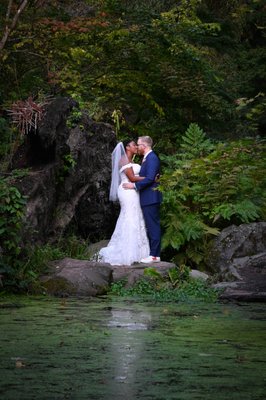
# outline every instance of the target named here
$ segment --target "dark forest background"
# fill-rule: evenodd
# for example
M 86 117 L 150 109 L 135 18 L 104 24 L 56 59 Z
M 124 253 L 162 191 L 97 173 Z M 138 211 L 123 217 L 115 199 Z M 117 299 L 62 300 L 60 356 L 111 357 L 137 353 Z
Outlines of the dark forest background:
M 265 183 L 266 73 L 265 28 L 266 6 L 263 0 L 218 0 L 85 0 L 81 1 L 65 0 L 2 0 L 0 6 L 0 156 L 1 161 L 0 234 L 3 264 L 6 269 L 14 264 L 14 260 L 19 252 L 19 234 L 24 204 L 23 199 L 7 178 L 11 159 L 18 146 L 24 141 L 28 131 L 37 121 L 27 121 L 27 117 L 17 118 L 22 108 L 42 107 L 49 99 L 59 96 L 70 96 L 80 104 L 75 111 L 74 120 L 83 109 L 96 121 L 112 123 L 119 141 L 130 132 L 130 136 L 149 135 L 153 137 L 156 151 L 160 154 L 162 165 L 161 189 L 164 195 L 162 214 L 164 257 L 182 264 L 204 269 L 204 260 L 210 239 L 228 225 L 265 220 Z M 34 267 L 26 267 L 32 272 Z

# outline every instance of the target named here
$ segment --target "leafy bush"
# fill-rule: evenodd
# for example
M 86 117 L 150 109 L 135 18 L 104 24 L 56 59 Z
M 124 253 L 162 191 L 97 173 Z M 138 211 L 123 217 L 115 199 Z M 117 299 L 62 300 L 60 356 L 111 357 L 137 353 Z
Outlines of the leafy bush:
M 25 197 L 23 197 L 17 188 L 9 185 L 6 179 L 0 179 L 0 245 L 2 249 L 2 253 L 6 260 L 8 261 L 15 257 L 19 255 L 20 251 L 20 232 L 22 220 L 23 215 L 24 215 Z
M 89 247 L 89 242 L 86 240 L 79 238 L 72 234 L 72 235 L 65 237 L 60 238 L 56 245 L 57 248 L 63 253 L 65 257 L 75 258 L 79 259 L 86 260 L 90 259 L 91 255 L 91 251 Z
M 49 262 L 67 257 L 81 259 L 89 259 L 91 255 L 88 242 L 73 235 L 67 237 L 61 238 L 55 243 L 50 243 L 28 246 L 21 251 L 19 257 L 19 262 L 16 257 L 10 257 L 8 260 L 8 264 L 6 257 L 0 260 L 0 274 L 4 273 L 3 285 L 4 283 L 4 289 L 9 289 L 12 291 L 17 291 L 42 292 L 42 285 L 39 279 L 40 275 L 46 274 L 49 270 Z
M 15 282 L 15 277 L 21 265 L 20 257 L 21 249 L 21 239 L 20 235 L 22 220 L 24 215 L 25 197 L 21 195 L 18 189 L 10 184 L 7 179 L 0 178 L 0 273 L 6 274 L 8 284 L 13 285 Z
M 210 153 L 211 150 L 213 150 L 214 146 L 209 139 L 206 138 L 206 135 L 200 127 L 195 123 L 191 123 L 182 138 L 181 147 L 181 158 L 185 160 L 186 159 L 192 159 L 198 157 L 204 156 L 206 154 Z
M 114 283 L 111 285 L 110 294 L 121 296 L 134 297 L 163 302 L 174 301 L 187 301 L 191 299 L 194 299 L 213 302 L 217 300 L 217 291 L 209 287 L 207 282 L 200 280 L 191 279 L 189 275 L 189 268 L 185 266 L 179 268 L 179 267 L 169 270 L 168 277 L 164 278 L 162 276 L 155 268 L 148 268 L 144 270 L 144 275 L 143 279 L 138 280 L 133 287 L 128 288 L 126 280 L 122 280 Z
M 52 260 L 67 257 L 83 259 L 88 259 L 90 255 L 88 247 L 88 243 L 73 236 L 64 239 L 53 245 L 49 244 L 23 247 L 21 243 L 21 229 L 23 221 L 26 199 L 12 183 L 12 177 L 17 176 L 22 176 L 28 171 L 14 170 L 10 177 L 0 179 L 0 275 L 3 274 L 3 281 L 4 289 L 15 291 L 26 291 L 34 287 L 34 291 L 41 288 L 38 282 L 39 275 L 47 272 L 48 263 Z
M 162 245 L 164 249 L 170 248 L 176 252 L 185 251 L 185 258 L 179 256 L 176 261 L 187 263 L 189 261 L 198 265 L 204 260 L 204 249 L 211 235 L 217 235 L 220 229 L 232 224 L 248 223 L 265 218 L 266 213 L 265 200 L 266 195 L 265 188 L 266 173 L 265 158 L 265 142 L 253 139 L 242 140 L 226 143 L 212 144 L 202 133 L 199 127 L 195 125 L 189 127 L 182 140 L 180 153 L 173 156 L 162 158 L 166 165 L 161 181 L 161 188 L 164 199 L 162 210 L 162 221 L 164 232 Z
M 10 150 L 11 145 L 11 141 L 12 133 L 10 128 L 6 119 L 0 117 L 0 130 L 1 134 L 0 151 L 0 159 L 4 158 Z

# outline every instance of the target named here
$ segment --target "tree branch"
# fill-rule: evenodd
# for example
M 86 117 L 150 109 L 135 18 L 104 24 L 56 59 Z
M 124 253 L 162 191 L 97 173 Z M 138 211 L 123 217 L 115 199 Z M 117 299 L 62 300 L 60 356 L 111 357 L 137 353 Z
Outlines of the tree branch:
M 9 0 L 7 11 L 6 16 L 6 23 L 8 23 L 9 18 L 12 6 L 13 0 Z
M 17 10 L 12 20 L 10 26 L 8 23 L 9 18 L 13 1 L 9 0 L 6 16 L 6 24 L 3 36 L 0 42 L 0 52 L 2 51 L 8 39 L 11 32 L 13 31 L 17 24 L 19 18 L 28 4 L 28 0 L 23 0 Z

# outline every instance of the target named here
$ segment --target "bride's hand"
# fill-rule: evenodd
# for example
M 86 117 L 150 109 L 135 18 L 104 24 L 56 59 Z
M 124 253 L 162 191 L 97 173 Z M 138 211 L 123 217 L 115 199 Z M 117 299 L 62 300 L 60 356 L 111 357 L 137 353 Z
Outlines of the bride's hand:
M 134 183 L 123 183 L 122 186 L 124 189 L 134 189 L 135 188 Z

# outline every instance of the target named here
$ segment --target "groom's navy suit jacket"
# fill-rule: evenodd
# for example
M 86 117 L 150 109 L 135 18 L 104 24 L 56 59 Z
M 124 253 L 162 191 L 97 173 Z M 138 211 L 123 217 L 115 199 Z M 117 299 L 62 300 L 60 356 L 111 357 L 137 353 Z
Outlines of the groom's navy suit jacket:
M 140 194 L 140 202 L 141 206 L 145 206 L 154 204 L 161 203 L 162 199 L 162 193 L 155 189 L 159 186 L 155 181 L 156 176 L 160 173 L 160 161 L 157 155 L 152 151 L 147 156 L 142 162 L 140 171 L 139 175 L 145 177 L 145 179 L 141 181 L 135 183 L 135 187 L 136 187 Z

